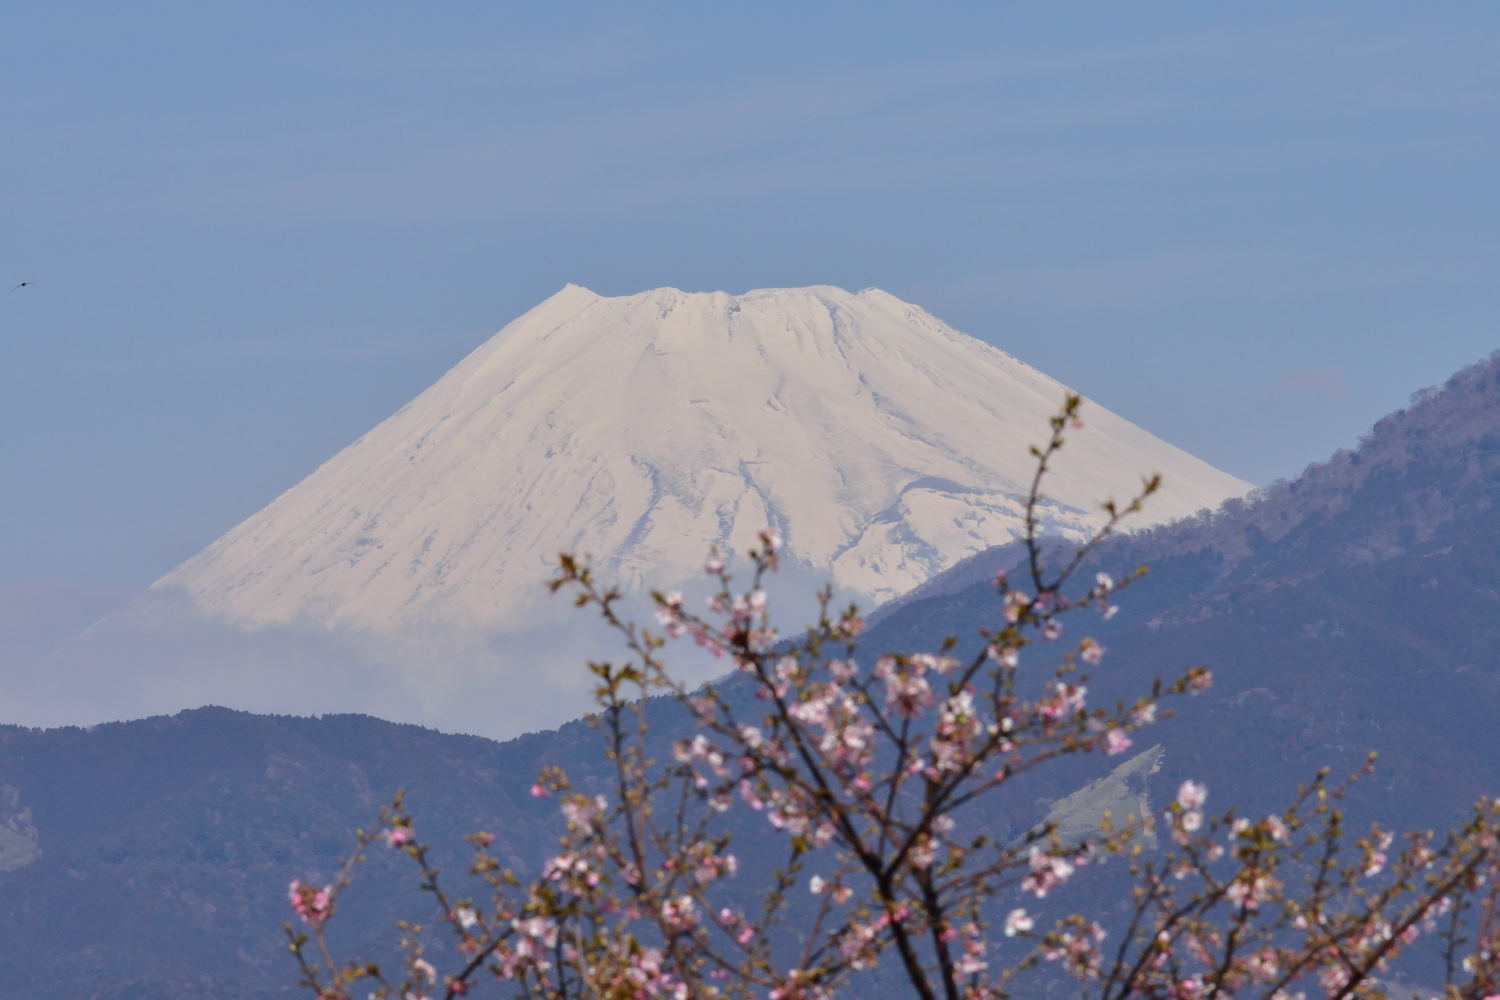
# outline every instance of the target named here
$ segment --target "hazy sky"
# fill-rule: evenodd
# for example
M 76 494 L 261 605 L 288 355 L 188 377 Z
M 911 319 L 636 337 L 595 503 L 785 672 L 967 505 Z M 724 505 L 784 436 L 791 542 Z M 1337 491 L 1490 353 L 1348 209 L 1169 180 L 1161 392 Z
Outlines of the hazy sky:
M 0 6 L 0 500 L 0 634 L 62 601 L 86 614 L 162 573 L 266 502 L 414 395 L 504 323 L 571 280 L 610 295 L 663 285 L 736 291 L 778 285 L 880 286 L 1013 353 L 1155 432 L 1242 477 L 1267 483 L 1347 445 L 1411 393 L 1500 346 L 1500 3 L 1237 3 L 707 4 L 16 2 Z

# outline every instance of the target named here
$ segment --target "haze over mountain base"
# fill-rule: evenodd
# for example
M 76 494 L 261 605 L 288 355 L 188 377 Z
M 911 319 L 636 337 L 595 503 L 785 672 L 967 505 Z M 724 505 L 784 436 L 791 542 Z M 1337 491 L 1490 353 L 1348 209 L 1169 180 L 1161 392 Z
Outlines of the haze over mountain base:
M 436 625 L 381 632 L 352 626 L 330 627 L 310 622 L 248 626 L 206 617 L 187 594 L 172 588 L 153 588 L 124 613 L 105 619 L 28 670 L 16 670 L 17 682 L 8 688 L 3 723 L 37 726 L 87 725 L 175 713 L 186 707 L 216 705 L 254 712 L 308 715 L 351 712 L 497 739 L 553 728 L 593 710 L 593 678 L 585 665 L 592 660 L 621 660 L 625 655 L 621 638 L 590 609 L 578 610 L 561 594 L 539 610 L 534 627 L 489 630 Z M 767 582 L 771 602 L 793 620 L 811 613 L 822 578 L 791 565 Z M 674 672 L 691 682 L 706 681 L 724 672 L 724 662 L 686 644 L 673 650 Z M 620 608 L 632 620 L 654 626 L 651 603 L 643 595 L 624 599 Z M 708 590 L 702 583 L 684 587 L 701 607 Z

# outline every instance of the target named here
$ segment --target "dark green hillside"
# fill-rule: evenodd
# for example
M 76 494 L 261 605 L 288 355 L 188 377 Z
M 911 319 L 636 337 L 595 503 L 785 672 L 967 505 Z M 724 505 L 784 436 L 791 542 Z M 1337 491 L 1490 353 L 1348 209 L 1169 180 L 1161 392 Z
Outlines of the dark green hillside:
M 289 968 L 278 930 L 286 909 L 285 886 L 292 876 L 328 877 L 350 845 L 350 831 L 369 822 L 395 789 L 404 786 L 423 818 L 423 839 L 452 847 L 444 860 L 455 871 L 463 866 L 462 833 L 488 828 L 514 844 L 517 862 L 536 858 L 553 810 L 526 794 L 539 758 L 563 751 L 580 726 L 503 745 L 355 716 L 265 717 L 209 708 L 161 718 L 82 729 L 0 730 L 0 785 L 15 790 L 6 822 L 25 812 L 41 855 L 26 865 L 0 873 L 0 932 L 8 983 L 51 984 L 57 995 L 84 997 L 264 996 L 289 982 Z M 354 892 L 346 932 L 388 940 L 397 910 L 389 901 Z M 371 867 L 389 868 L 392 859 L 377 856 Z M 407 897 L 405 913 L 423 901 Z M 372 872 L 370 881 L 393 882 Z

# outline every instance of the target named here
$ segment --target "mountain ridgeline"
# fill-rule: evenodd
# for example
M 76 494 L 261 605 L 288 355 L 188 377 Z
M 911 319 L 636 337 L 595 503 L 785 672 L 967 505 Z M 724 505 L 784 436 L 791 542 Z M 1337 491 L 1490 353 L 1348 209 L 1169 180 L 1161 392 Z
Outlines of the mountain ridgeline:
M 1215 691 L 1168 723 L 1167 777 L 1194 775 L 1266 807 L 1322 764 L 1352 772 L 1368 750 L 1382 754 L 1366 805 L 1389 821 L 1415 826 L 1443 825 L 1500 778 L 1500 602 L 1500 366 L 1499 354 L 1454 375 L 1441 388 L 1415 393 L 1411 407 L 1383 418 L 1360 444 L 1267 489 L 1180 522 L 1121 535 L 1100 546 L 1086 568 L 1123 576 L 1144 564 L 1150 573 L 1121 597 L 1122 612 L 1111 623 L 1079 621 L 1109 648 L 1091 686 L 1102 696 L 1134 694 L 1146 679 L 1199 663 L 1214 669 Z M 994 617 L 993 584 L 967 581 L 1005 569 L 1020 572 L 1021 549 L 1007 545 L 934 580 L 871 630 L 870 644 L 902 649 L 944 633 L 972 642 L 975 624 Z
M 1352 771 L 1373 748 L 1382 759 L 1350 800 L 1351 827 L 1376 816 L 1392 828 L 1447 826 L 1500 777 L 1500 355 L 1465 370 L 1380 423 L 1359 447 L 1218 512 L 1116 538 L 1096 551 L 1085 571 L 1121 574 L 1144 562 L 1151 573 L 1120 595 L 1121 613 L 1108 623 L 1085 613 L 1067 618 L 1064 642 L 1094 634 L 1109 650 L 1089 682 L 1093 700 L 1130 696 L 1194 663 L 1212 667 L 1215 685 L 1136 741 L 1155 757 L 1131 771 L 1129 794 L 1158 807 L 1185 776 L 1208 782 L 1212 807 L 1240 803 L 1253 815 L 1280 806 L 1320 765 Z M 104 998 L 279 995 L 295 977 L 278 938 L 287 878 L 327 878 L 349 844 L 342 831 L 369 824 L 377 804 L 405 785 L 422 829 L 449 871 L 462 867 L 461 833 L 490 828 L 504 861 L 533 872 L 559 829 L 552 805 L 526 795 L 540 766 L 562 764 L 586 791 L 604 782 L 598 735 L 582 721 L 501 744 L 345 715 L 303 720 L 209 709 L 88 729 L 0 729 L 0 891 L 11 904 L 0 917 L 9 983 L 16 990 Z M 1018 560 L 1009 548 L 986 553 L 880 617 L 861 642 L 864 664 L 884 650 L 930 650 L 947 634 L 969 649 L 999 614 L 989 576 Z M 1003 834 L 1025 830 L 1116 761 L 1081 757 L 1002 798 L 1005 810 L 971 818 Z M 346 940 L 390 943 L 394 918 L 428 913 L 415 893 L 389 900 L 391 857 L 381 855 L 363 872 L 347 906 Z M 759 818 L 749 814 L 738 848 L 751 853 L 775 849 Z M 1024 650 L 1022 668 L 1044 678 L 1056 657 L 1049 646 Z M 680 713 L 660 705 L 661 740 L 688 728 Z M 783 608 L 782 627 L 796 628 L 796 608 Z

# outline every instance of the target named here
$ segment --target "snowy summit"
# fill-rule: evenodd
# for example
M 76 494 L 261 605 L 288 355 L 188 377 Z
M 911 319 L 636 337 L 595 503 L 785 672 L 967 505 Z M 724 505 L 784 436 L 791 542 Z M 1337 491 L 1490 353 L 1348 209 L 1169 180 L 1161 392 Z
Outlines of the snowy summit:
M 853 293 L 827 286 L 758 290 L 739 295 L 661 289 L 609 298 L 571 284 L 504 328 L 406 406 L 154 586 L 182 592 L 213 619 L 255 625 L 295 623 L 384 631 L 414 626 L 502 629 L 521 625 L 543 597 L 542 584 L 563 549 L 592 555 L 602 578 L 666 588 L 696 575 L 711 544 L 742 552 L 765 525 L 779 528 L 792 559 L 867 604 L 899 595 L 972 553 L 1017 537 L 1032 463 L 1027 447 L 1040 439 L 1067 388 L 1013 357 L 951 328 L 921 309 L 875 288 Z M 1046 529 L 1074 535 L 1101 519 L 1100 501 L 1127 495 L 1145 473 L 1160 472 L 1166 484 L 1139 524 L 1181 517 L 1250 487 L 1097 406 L 1089 405 L 1047 488 Z

